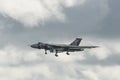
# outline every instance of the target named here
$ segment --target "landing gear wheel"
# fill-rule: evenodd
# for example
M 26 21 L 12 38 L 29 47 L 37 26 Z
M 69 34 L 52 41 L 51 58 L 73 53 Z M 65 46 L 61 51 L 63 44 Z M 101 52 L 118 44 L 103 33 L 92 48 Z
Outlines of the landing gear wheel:
M 55 54 L 56 57 L 59 57 L 57 56 L 59 55 Z
M 45 50 L 45 54 L 47 54 L 47 50 Z
M 56 49 L 56 53 L 55 56 L 58 57 L 58 53 L 57 55 L 58 51 Z
M 71 54 L 67 53 L 65 54 L 69 55 Z
M 65 54 L 70 55 L 68 52 Z
M 47 52 L 44 53 L 47 54 Z

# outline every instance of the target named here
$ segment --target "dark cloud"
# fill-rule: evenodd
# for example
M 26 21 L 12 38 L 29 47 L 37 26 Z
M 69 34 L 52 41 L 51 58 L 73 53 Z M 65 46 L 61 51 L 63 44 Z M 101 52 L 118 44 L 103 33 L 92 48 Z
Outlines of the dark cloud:
M 119 8 L 120 4 L 119 6 L 120 1 L 118 0 L 113 0 L 115 1 L 111 0 L 107 1 L 109 2 L 109 6 L 110 10 L 108 15 L 98 24 L 102 27 L 101 30 L 97 31 L 101 34 L 98 34 L 104 37 L 110 37 L 114 38 L 112 37 L 116 38 L 120 38 L 119 35 L 120 33 L 119 32 L 120 26 L 119 28 L 120 22 L 119 24 L 120 18 L 120 13 Z
M 104 0 L 106 1 L 90 0 L 92 1 L 87 1 L 84 5 L 76 7 L 70 8 L 65 8 L 64 11 L 65 15 L 66 13 L 67 18 L 66 22 L 51 21 L 46 23 L 42 25 L 42 24 L 35 28 L 25 28 L 24 25 L 23 25 L 15 20 L 14 20 L 10 18 L 1 16 L 1 20 L 3 24 L 4 22 L 4 26 L 8 26 L 4 29 L 1 29 L 1 35 L 2 35 L 5 37 L 1 39 L 4 43 L 9 42 L 9 43 L 22 44 L 26 44 L 38 41 L 46 41 L 44 42 L 50 41 L 62 39 L 65 40 L 72 39 L 76 37 L 82 37 L 86 36 L 90 37 L 91 36 L 93 37 L 108 38 L 112 37 L 111 38 L 116 36 L 118 39 L 119 35 L 119 14 L 119 8 L 116 8 L 120 5 L 114 3 L 118 3 L 120 2 L 116 0 L 114 1 L 110 1 Z
M 1 26 L 4 26 L 3 29 L 0 29 L 0 47 L 1 45 L 5 46 L 5 50 L 4 47 L 0 48 L 0 75 L 2 74 L 5 79 L 7 80 L 11 79 L 12 80 L 16 80 L 20 79 L 25 80 L 31 80 L 35 79 L 35 80 L 39 79 L 46 80 L 54 80 L 59 79 L 68 80 L 72 79 L 73 80 L 103 80 L 109 79 L 113 80 L 117 78 L 119 80 L 118 75 L 116 75 L 116 71 L 119 74 L 120 59 L 118 58 L 120 57 L 118 47 L 119 49 L 119 46 L 115 46 L 108 48 L 109 45 L 107 44 L 113 45 L 116 40 L 116 38 L 119 38 L 119 21 L 120 17 L 119 6 L 120 1 L 116 0 L 90 0 L 88 1 L 86 0 L 85 4 L 83 5 L 78 6 L 69 8 L 65 7 L 63 11 L 66 15 L 66 17 L 67 17 L 65 22 L 60 22 L 55 20 L 51 20 L 47 22 L 44 24 L 40 24 L 37 26 L 31 28 L 28 26 L 23 24 L 18 21 L 11 18 L 7 16 L 7 17 L 1 15 L 0 20 Z M 108 56 L 103 59 L 99 59 L 96 55 L 102 57 L 97 53 L 97 55 L 94 51 L 94 56 L 92 55 L 88 55 L 84 56 L 76 54 L 71 54 L 70 56 L 66 56 L 65 54 L 60 55 L 58 58 L 54 57 L 54 54 L 49 54 L 45 56 L 43 51 L 36 50 L 29 48 L 28 50 L 29 46 L 28 45 L 35 43 L 39 41 L 44 42 L 52 42 L 56 43 L 62 41 L 60 42 L 72 41 L 75 37 L 80 37 L 85 38 L 83 37 L 92 38 L 95 42 L 95 43 L 100 43 L 104 44 L 105 48 L 105 49 L 101 49 L 97 51 L 104 50 L 100 52 L 104 52 L 106 57 L 106 55 Z M 107 54 L 106 48 L 112 53 L 111 55 Z M 5 45 L 17 45 L 14 47 L 8 47 Z M 114 38 L 113 42 L 109 41 L 109 38 L 113 39 L 114 36 Z M 114 47 L 116 47 L 118 51 L 118 52 L 113 50 Z M 110 75 L 113 74 L 116 76 L 111 77 L 108 75 Z M 19 46 L 23 47 L 21 48 L 16 48 Z M 103 74 L 105 78 L 106 79 L 103 79 Z M 98 65 L 101 68 L 97 68 Z M 118 68 L 114 67 L 118 65 Z M 111 73 L 107 71 L 111 71 L 113 73 Z M 100 41 L 98 42 L 97 41 L 100 39 Z M 104 54 L 101 56 L 104 57 Z

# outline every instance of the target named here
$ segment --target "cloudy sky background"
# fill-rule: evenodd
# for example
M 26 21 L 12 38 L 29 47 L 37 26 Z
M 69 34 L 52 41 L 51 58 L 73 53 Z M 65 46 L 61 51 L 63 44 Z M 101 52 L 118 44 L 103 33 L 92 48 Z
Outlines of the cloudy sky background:
M 51 0 L 53 1 L 47 0 L 0 0 L 0 80 L 49 80 L 62 80 L 60 79 L 67 80 L 120 80 L 119 74 L 120 74 L 120 37 L 119 38 L 120 30 L 120 26 L 119 28 L 120 22 L 120 13 L 119 9 L 120 5 L 120 0 Z M 71 53 L 70 57 L 65 54 L 59 54 L 59 57 L 57 58 L 52 54 L 45 55 L 43 50 L 36 50 L 29 47 L 28 45 L 39 42 L 39 41 L 43 42 L 68 44 L 73 41 L 77 37 L 82 37 L 83 39 L 81 45 L 98 45 L 101 47 L 91 50 L 87 50 L 84 52 Z

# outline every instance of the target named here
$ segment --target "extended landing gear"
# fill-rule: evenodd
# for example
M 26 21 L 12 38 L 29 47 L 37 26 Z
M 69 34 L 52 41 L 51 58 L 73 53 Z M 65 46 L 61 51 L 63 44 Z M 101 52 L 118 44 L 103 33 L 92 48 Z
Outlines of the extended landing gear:
M 67 50 L 66 54 L 69 55 L 70 55 Z
M 58 51 L 56 50 L 55 56 L 58 57 Z
M 55 54 L 56 57 L 58 57 L 58 54 Z
M 45 50 L 45 54 L 47 54 L 47 50 Z

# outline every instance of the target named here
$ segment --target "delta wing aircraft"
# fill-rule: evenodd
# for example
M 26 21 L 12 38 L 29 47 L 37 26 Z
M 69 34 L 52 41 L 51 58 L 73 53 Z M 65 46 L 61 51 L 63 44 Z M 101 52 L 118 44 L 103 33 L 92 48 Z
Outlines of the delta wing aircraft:
M 66 52 L 67 55 L 70 55 L 69 52 L 82 51 L 84 51 L 84 49 L 96 48 L 99 46 L 79 46 L 80 42 L 81 42 L 82 38 L 76 38 L 71 44 L 67 45 L 54 44 L 50 44 L 39 42 L 36 44 L 31 45 L 32 48 L 40 49 L 44 49 L 45 50 L 45 54 L 47 54 L 47 50 L 48 50 L 52 53 L 56 52 L 55 53 L 55 56 L 58 57 L 58 53 L 65 52 Z

